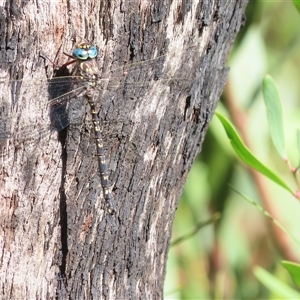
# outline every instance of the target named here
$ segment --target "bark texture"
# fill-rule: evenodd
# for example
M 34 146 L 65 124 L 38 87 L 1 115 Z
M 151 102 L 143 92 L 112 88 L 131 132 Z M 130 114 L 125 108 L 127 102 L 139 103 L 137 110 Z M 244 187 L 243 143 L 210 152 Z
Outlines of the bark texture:
M 208 1 L 81 1 L 6 1 L 1 5 L 0 46 L 0 78 L 1 82 L 0 123 L 0 199 L 1 299 L 161 299 L 172 223 L 187 175 L 196 156 L 199 152 L 209 123 L 227 78 L 226 59 L 236 35 L 241 26 L 247 0 L 227 1 L 220 0 Z M 38 56 L 43 52 L 60 65 L 67 61 L 62 51 L 71 53 L 74 46 L 84 38 L 100 49 L 99 61 L 102 77 L 99 93 L 99 116 L 103 124 L 103 132 L 116 213 L 112 216 L 106 213 L 101 189 L 89 107 L 83 97 L 70 97 L 69 113 L 70 125 L 59 133 L 48 130 L 53 125 L 47 104 L 54 95 L 51 87 L 45 88 L 44 80 L 51 74 L 52 64 Z

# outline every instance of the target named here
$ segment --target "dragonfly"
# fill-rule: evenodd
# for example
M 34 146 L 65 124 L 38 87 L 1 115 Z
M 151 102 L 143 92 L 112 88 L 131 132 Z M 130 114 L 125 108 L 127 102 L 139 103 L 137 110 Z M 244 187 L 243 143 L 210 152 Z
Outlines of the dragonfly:
M 84 84 L 84 90 L 85 96 L 87 101 L 90 106 L 90 111 L 92 119 L 94 130 L 97 153 L 99 171 L 102 188 L 107 210 L 110 214 L 114 214 L 114 209 L 112 203 L 112 196 L 110 183 L 108 177 L 108 169 L 105 156 L 105 150 L 103 144 L 103 140 L 100 128 L 100 121 L 97 114 L 96 107 L 96 103 L 98 94 L 96 90 L 97 82 L 100 73 L 96 59 L 98 52 L 96 47 L 85 42 L 84 42 L 77 45 L 77 48 L 73 52 L 74 61 L 76 64 L 74 71 L 76 75 L 78 80 Z
M 76 47 L 71 55 L 72 61 L 65 64 L 64 66 L 74 63 L 75 65 L 71 76 L 55 77 L 42 83 L 37 83 L 45 86 L 44 90 L 48 93 L 49 99 L 46 104 L 42 102 L 40 107 L 31 108 L 30 101 L 22 101 L 23 107 L 18 110 L 24 112 L 24 109 L 30 113 L 23 126 L 13 124 L 14 119 L 21 113 L 5 108 L 5 102 L 0 109 L 0 146 L 10 140 L 18 140 L 34 138 L 32 139 L 40 140 L 36 137 L 48 132 L 52 129 L 59 131 L 65 128 L 69 125 L 69 120 L 67 110 L 70 98 L 74 97 L 83 96 L 86 100 L 90 107 L 90 113 L 94 130 L 94 136 L 96 144 L 96 151 L 98 159 L 98 167 L 102 189 L 107 211 L 111 214 L 115 212 L 110 182 L 108 176 L 108 169 L 101 130 L 101 124 L 96 107 L 98 101 L 100 89 L 114 91 L 121 91 L 120 95 L 132 99 L 137 95 L 143 93 L 149 83 L 149 79 L 156 80 L 160 79 L 160 72 L 163 67 L 165 57 L 161 56 L 147 62 L 138 63 L 132 64 L 127 67 L 117 68 L 111 72 L 118 76 L 112 76 L 113 80 L 107 81 L 104 76 L 100 73 L 97 59 L 98 51 L 96 47 L 86 42 L 81 42 Z M 132 70 L 138 70 L 140 75 L 142 75 L 146 67 L 149 72 L 149 66 L 154 65 L 161 67 L 154 72 L 146 78 L 137 82 L 130 76 Z M 12 90 L 17 93 L 19 88 L 27 84 L 22 80 L 11 81 Z M 51 122 L 50 126 L 43 126 L 43 119 L 50 115 Z M 15 126 L 19 126 L 18 130 L 19 136 L 15 134 Z M 44 89 L 36 89 L 40 91 Z

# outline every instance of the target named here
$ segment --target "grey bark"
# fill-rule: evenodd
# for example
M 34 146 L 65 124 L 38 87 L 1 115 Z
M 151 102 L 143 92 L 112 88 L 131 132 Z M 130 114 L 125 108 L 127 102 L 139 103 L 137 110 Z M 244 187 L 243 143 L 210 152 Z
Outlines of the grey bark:
M 234 39 L 242 24 L 246 1 L 135 1 L 80 1 L 4 2 L 1 8 L 0 38 L 1 42 L 0 60 L 1 64 L 0 140 L 1 258 L 1 298 L 8 299 L 162 299 L 165 268 L 173 220 L 187 175 L 196 156 L 199 152 L 208 126 L 227 78 L 226 60 Z M 109 78 L 114 83 L 99 92 L 99 116 L 103 122 L 103 133 L 116 213 L 112 216 L 106 213 L 101 189 L 88 105 L 82 96 L 70 102 L 70 125 L 59 133 L 49 130 L 51 123 L 47 106 L 49 91 L 41 84 L 52 71 L 52 64 L 38 56 L 42 51 L 59 65 L 67 61 L 62 51 L 70 52 L 84 38 L 100 49 L 99 64 L 105 84 Z M 126 63 L 126 68 L 111 71 Z M 133 89 L 130 82 L 136 82 Z

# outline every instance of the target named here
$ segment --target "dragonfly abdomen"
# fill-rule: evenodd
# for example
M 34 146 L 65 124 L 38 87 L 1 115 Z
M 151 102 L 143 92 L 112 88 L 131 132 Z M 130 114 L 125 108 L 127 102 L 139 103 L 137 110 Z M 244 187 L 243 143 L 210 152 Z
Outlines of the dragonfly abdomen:
M 96 145 L 98 160 L 99 170 L 101 182 L 103 193 L 104 198 L 106 202 L 107 210 L 111 215 L 114 211 L 111 201 L 113 197 L 111 192 L 111 188 L 108 176 L 108 167 L 106 161 L 105 154 L 105 150 L 103 144 L 103 140 L 100 128 L 100 123 L 99 119 L 95 110 L 95 105 L 93 99 L 93 97 L 91 98 L 87 96 L 87 99 L 91 109 L 91 115 L 94 128 L 94 130 Z

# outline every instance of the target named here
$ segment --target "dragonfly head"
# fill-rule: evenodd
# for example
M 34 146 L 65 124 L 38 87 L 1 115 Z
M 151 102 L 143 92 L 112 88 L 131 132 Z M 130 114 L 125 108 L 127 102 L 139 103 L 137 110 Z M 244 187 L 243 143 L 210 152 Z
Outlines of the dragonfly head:
M 77 45 L 76 49 L 74 49 L 73 54 L 72 54 L 75 59 L 82 60 L 92 59 L 96 57 L 98 53 L 96 47 L 89 44 L 85 42 L 84 42 Z

